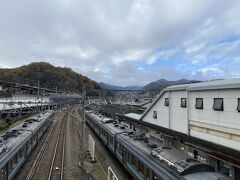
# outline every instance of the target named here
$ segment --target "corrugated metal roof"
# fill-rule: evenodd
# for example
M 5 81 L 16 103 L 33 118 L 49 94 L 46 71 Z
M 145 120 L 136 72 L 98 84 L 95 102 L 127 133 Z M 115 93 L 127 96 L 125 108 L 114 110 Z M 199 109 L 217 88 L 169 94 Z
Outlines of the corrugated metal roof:
M 206 82 L 191 84 L 188 88 L 188 90 L 202 90 L 219 89 L 229 89 L 240 88 L 240 78 L 236 78 L 236 79 L 218 80 L 217 80 Z
M 185 84 L 181 85 L 178 85 L 170 86 L 164 89 L 167 91 L 170 90 L 184 90 L 188 88 L 191 84 Z
M 196 83 L 190 84 L 178 85 L 170 86 L 164 89 L 165 91 L 174 90 L 191 90 L 189 91 L 196 90 L 203 90 L 220 89 L 227 89 L 240 88 L 240 78 L 236 78 L 236 79 L 216 80 L 205 82 Z

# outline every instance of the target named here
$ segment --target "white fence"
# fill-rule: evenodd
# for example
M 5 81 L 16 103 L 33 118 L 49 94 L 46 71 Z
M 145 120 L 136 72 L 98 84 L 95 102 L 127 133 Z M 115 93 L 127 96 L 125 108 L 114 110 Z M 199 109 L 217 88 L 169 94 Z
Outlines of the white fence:
M 112 167 L 108 167 L 108 180 L 118 180 L 117 176 L 115 174 L 111 168 Z
M 91 136 L 90 134 L 89 136 L 88 145 L 88 149 L 90 153 L 92 158 L 92 162 L 96 161 L 95 160 L 95 142 Z

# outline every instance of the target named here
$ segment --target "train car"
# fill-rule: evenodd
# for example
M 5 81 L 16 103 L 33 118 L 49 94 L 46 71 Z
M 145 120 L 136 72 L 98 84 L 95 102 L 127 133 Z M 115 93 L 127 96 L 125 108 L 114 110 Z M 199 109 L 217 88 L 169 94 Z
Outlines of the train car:
M 153 143 L 142 134 L 132 129 L 127 125 L 121 122 L 122 123 L 111 120 L 104 121 L 104 117 L 102 115 L 92 112 L 86 112 L 87 122 L 91 128 L 95 131 L 98 136 L 102 141 L 112 152 L 116 157 L 128 171 L 134 179 L 143 180 L 163 180 L 167 179 L 176 180 L 182 179 L 189 180 L 193 179 L 198 180 L 209 179 L 207 180 L 231 179 L 218 172 L 214 172 L 214 168 L 205 163 L 191 157 L 184 152 L 170 147 L 163 146 L 160 144 Z
M 119 127 L 119 124 L 114 120 L 110 118 L 102 116 L 101 114 L 92 112 L 87 114 L 87 121 L 89 125 L 95 132 L 108 148 L 114 153 L 115 151 L 115 135 L 120 133 L 125 132 L 125 126 L 127 125 L 121 124 L 120 128 L 111 129 L 108 125 L 113 123 L 114 127 Z M 91 119 L 95 119 L 95 121 L 91 121 Z
M 46 112 L 36 115 L 31 118 L 26 120 L 22 123 L 15 127 L 9 130 L 4 133 L 0 134 L 0 180 L 11 180 L 15 176 L 19 169 L 23 164 L 40 139 L 49 126 L 51 122 L 50 120 L 53 114 L 53 111 L 46 111 Z

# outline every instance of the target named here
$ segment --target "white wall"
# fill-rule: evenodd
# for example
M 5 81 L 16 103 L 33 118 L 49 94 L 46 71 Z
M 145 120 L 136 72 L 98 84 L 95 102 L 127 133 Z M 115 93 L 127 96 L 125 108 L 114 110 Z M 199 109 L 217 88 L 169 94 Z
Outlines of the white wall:
M 167 92 L 165 92 L 162 96 L 150 110 L 143 119 L 143 121 L 157 125 L 162 127 L 169 128 L 169 108 L 164 105 L 165 99 L 169 97 L 169 93 Z M 154 119 L 153 116 L 153 111 L 157 111 L 157 119 Z
M 196 91 L 190 92 L 190 98 L 189 100 L 191 105 L 189 107 L 189 120 L 191 127 L 190 131 L 190 135 L 218 144 L 229 147 L 239 150 L 240 148 L 240 113 L 236 111 L 238 102 L 238 98 L 240 98 L 240 90 L 213 90 L 211 91 Z M 215 111 L 211 108 L 213 108 L 213 104 L 214 98 L 224 98 L 224 111 Z M 195 98 L 203 98 L 203 109 L 201 110 L 195 108 Z
M 187 134 L 188 134 L 188 128 L 190 135 L 198 138 L 228 147 L 239 150 L 240 148 L 240 113 L 236 110 L 237 108 L 238 98 L 240 98 L 240 88 L 235 90 L 219 90 L 197 91 L 177 91 L 165 92 L 155 104 L 149 111 L 142 120 L 162 127 L 169 128 L 173 130 Z M 224 111 L 214 111 L 213 106 L 214 98 L 224 98 Z M 203 98 L 203 109 L 196 109 L 195 106 L 196 98 Z M 181 98 L 187 98 L 189 92 L 187 108 L 181 108 Z M 169 107 L 164 105 L 165 98 L 169 98 Z M 156 119 L 153 118 L 153 111 L 157 111 L 158 118 Z
M 182 108 L 181 105 L 181 98 L 187 98 L 187 91 L 174 91 L 170 93 L 170 129 L 180 132 L 188 134 L 188 129 L 187 112 L 188 105 L 187 103 L 187 108 Z
M 184 133 L 187 133 L 188 129 L 187 114 L 187 108 L 182 108 L 181 105 L 181 98 L 187 98 L 187 92 L 185 91 L 176 91 L 174 92 L 165 92 L 161 97 L 145 116 L 142 120 L 162 127 L 169 128 L 176 131 Z M 169 102 L 169 106 L 164 106 L 165 98 L 169 98 L 170 96 Z M 153 111 L 157 111 L 158 116 L 156 120 L 153 117 Z
M 196 91 L 190 92 L 189 97 L 190 95 L 190 100 L 189 98 L 190 104 L 189 108 L 190 120 L 191 120 L 199 122 L 208 123 L 221 126 L 240 129 L 240 113 L 236 111 L 237 108 L 238 98 L 240 98 L 240 90 L 213 90 L 211 91 Z M 215 111 L 212 109 L 213 105 L 213 99 L 216 98 L 224 98 L 224 111 Z M 204 108 L 201 110 L 195 108 L 195 98 L 203 98 L 203 104 Z

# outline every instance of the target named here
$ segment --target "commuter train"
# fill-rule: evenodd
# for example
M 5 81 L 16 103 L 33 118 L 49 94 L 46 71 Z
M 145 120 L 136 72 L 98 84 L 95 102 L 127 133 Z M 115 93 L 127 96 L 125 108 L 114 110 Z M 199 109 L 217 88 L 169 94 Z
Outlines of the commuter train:
M 40 114 L 34 116 L 29 119 L 25 120 L 24 122 L 9 130 L 4 133 L 0 134 L 0 180 L 11 180 L 16 174 L 25 161 L 40 139 L 49 126 L 51 122 L 50 120 L 53 115 L 53 111 L 47 111 Z
M 218 172 L 214 172 L 214 168 L 196 159 L 194 159 L 182 151 L 172 148 L 173 147 L 162 146 L 151 141 L 143 134 L 135 130 L 130 128 L 128 125 L 103 116 L 97 112 L 87 111 L 85 116 L 87 117 L 86 122 L 102 141 L 110 150 L 114 155 L 128 171 L 134 179 L 143 180 L 178 180 L 182 179 L 187 180 L 229 180 L 230 178 Z

